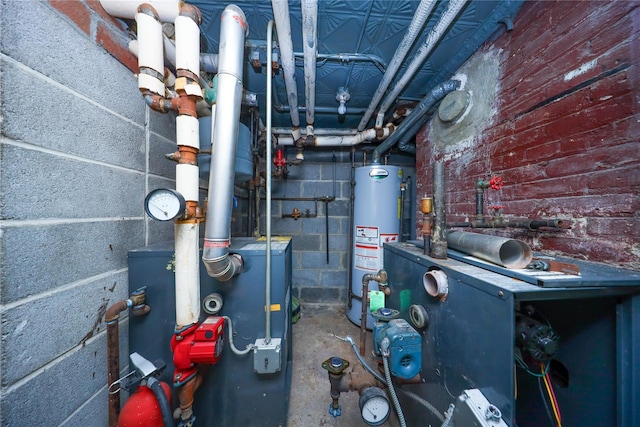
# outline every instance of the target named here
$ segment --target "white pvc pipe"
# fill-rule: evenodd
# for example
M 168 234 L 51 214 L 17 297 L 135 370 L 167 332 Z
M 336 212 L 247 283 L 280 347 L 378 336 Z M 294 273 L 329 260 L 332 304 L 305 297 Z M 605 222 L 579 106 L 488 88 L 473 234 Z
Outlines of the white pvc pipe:
M 136 14 L 138 6 L 143 3 L 149 3 L 157 12 L 161 21 L 173 23 L 175 19 L 179 14 L 181 4 L 184 3 L 180 0 L 100 0 L 100 3 L 107 13 L 108 13 L 112 16 L 120 18 L 133 19 Z
M 176 69 L 180 69 L 187 70 L 198 76 L 200 72 L 200 56 L 199 49 L 200 31 L 196 22 L 188 16 L 178 16 L 175 20 L 176 42 L 175 51 L 176 49 Z
M 297 86 L 295 78 L 295 61 L 291 36 L 291 31 L 290 18 L 288 6 L 288 0 L 272 0 L 272 5 L 276 26 L 284 76 L 288 102 L 290 109 L 290 115 L 293 128 L 298 128 L 300 124 L 299 116 Z
M 323 128 L 314 129 L 314 135 L 330 135 L 334 136 L 339 135 L 354 135 L 358 132 L 354 129 L 345 129 Z M 287 135 L 292 133 L 292 129 L 284 127 L 273 127 L 272 130 L 272 134 L 277 135 Z M 306 135 L 303 131 L 301 135 Z
M 199 224 L 195 223 L 175 223 L 175 281 L 176 303 L 176 324 L 178 328 L 188 326 L 198 322 L 200 314 L 200 290 L 199 263 L 200 259 L 199 248 Z
M 306 110 L 307 134 L 313 134 L 313 129 L 315 110 L 315 92 L 316 70 L 317 40 L 317 0 L 301 0 L 303 39 L 304 65 L 305 86 Z
M 385 114 L 388 109 L 422 66 L 424 62 L 438 42 L 444 35 L 455 18 L 466 4 L 468 0 L 450 0 L 446 10 L 444 11 L 435 27 L 429 32 L 425 41 L 421 46 L 401 78 L 396 83 L 391 92 L 389 93 L 380 107 L 376 119 L 376 127 L 382 126 Z
M 162 28 L 162 24 L 152 16 L 145 13 L 137 13 L 135 17 L 138 28 L 138 64 L 140 71 L 138 78 L 138 86 L 141 91 L 148 90 L 159 95 L 164 96 L 164 70 Z M 145 72 L 145 70 L 153 70 L 158 75 L 155 76 Z
M 397 49 L 391 61 L 384 74 L 379 86 L 376 90 L 367 110 L 358 126 L 359 131 L 364 130 L 375 109 L 393 80 L 406 57 L 410 49 L 421 32 L 424 25 L 437 1 L 435 0 L 422 0 L 418 7 L 403 39 Z

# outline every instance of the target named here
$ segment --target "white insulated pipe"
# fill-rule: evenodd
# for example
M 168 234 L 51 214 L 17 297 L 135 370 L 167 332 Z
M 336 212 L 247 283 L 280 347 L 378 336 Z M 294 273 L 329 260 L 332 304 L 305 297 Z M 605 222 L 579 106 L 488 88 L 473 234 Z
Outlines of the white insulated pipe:
M 202 259 L 210 276 L 222 281 L 227 281 L 242 270 L 242 259 L 235 255 L 229 256 L 231 218 L 232 214 L 235 164 L 240 112 L 242 97 L 242 83 L 245 36 L 248 30 L 245 16 L 241 9 L 234 5 L 228 5 L 223 12 L 221 18 L 219 64 L 217 88 L 217 104 L 214 117 L 215 123 L 210 172 L 208 194 L 208 206 Z
M 317 55 L 317 11 L 318 5 L 317 0 L 302 0 L 301 4 L 303 39 L 304 67 L 305 87 L 306 111 L 307 135 L 313 135 L 313 130 L 315 110 L 316 61 Z
M 399 69 L 422 30 L 430 14 L 438 0 L 422 0 L 419 5 L 409 26 L 404 36 L 383 76 L 381 81 L 373 96 L 368 108 L 358 126 L 359 131 L 364 130 L 368 122 Z
M 199 226 L 197 222 L 191 223 L 176 223 L 174 227 L 175 249 L 175 280 L 176 324 L 179 329 L 197 323 L 200 315 L 200 287 L 199 264 Z
M 138 77 L 138 86 L 141 92 L 149 91 L 161 96 L 165 96 L 164 73 L 164 61 L 162 25 L 157 16 L 157 12 L 152 8 L 146 7 L 134 15 L 138 29 L 138 42 L 139 46 L 138 63 L 139 70 Z
M 177 70 L 187 70 L 198 76 L 200 72 L 200 33 L 198 25 L 194 20 L 187 16 L 179 16 L 175 19 L 176 45 L 175 43 L 176 61 L 175 65 Z
M 299 126 L 300 124 L 298 104 L 298 99 L 297 86 L 295 78 L 295 62 L 291 34 L 290 18 L 288 4 L 288 0 L 272 0 L 272 5 L 274 17 L 276 25 L 283 71 L 292 126 L 292 137 L 297 140 L 300 136 Z
M 180 12 L 180 8 L 183 2 L 182 0 L 100 0 L 100 3 L 107 13 L 114 17 L 130 19 L 134 19 L 139 5 L 145 3 L 149 4 L 157 11 L 160 21 L 165 22 L 173 23 Z
M 377 113 L 375 127 L 382 126 L 386 112 L 395 101 L 400 94 L 413 78 L 417 71 L 419 70 L 438 42 L 444 35 L 456 17 L 464 7 L 468 0 L 450 0 L 438 23 L 430 30 L 424 43 L 422 44 L 401 78 L 396 83 L 391 91 L 384 100 Z
M 345 147 L 358 145 L 358 144 L 371 142 L 375 140 L 381 140 L 386 138 L 393 132 L 391 128 L 387 127 L 381 129 L 370 129 L 351 135 L 314 135 L 314 147 Z M 288 136 L 278 136 L 278 145 L 288 146 L 295 145 L 295 140 Z
M 177 221 L 174 227 L 175 241 L 175 287 L 176 309 L 176 324 L 178 329 L 197 323 L 200 315 L 200 306 L 199 225 L 196 220 L 190 221 Z M 189 16 L 178 16 L 175 20 L 176 36 L 176 72 L 187 70 L 194 73 L 199 73 L 200 30 L 197 23 Z M 199 202 L 199 169 L 197 165 L 179 162 L 176 166 L 176 190 L 184 197 L 187 202 Z M 186 114 L 179 114 L 176 118 L 176 142 L 178 146 L 186 146 L 199 150 L 199 123 L 197 118 Z M 201 95 L 200 87 L 197 82 L 190 82 L 185 87 L 186 94 Z

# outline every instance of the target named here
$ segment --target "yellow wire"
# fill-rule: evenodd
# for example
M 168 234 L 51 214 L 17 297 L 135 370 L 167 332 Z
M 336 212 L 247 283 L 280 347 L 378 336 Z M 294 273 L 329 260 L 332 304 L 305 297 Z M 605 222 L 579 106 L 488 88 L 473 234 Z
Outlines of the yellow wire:
M 547 380 L 546 374 L 543 378 L 546 389 L 550 399 L 555 418 L 556 418 L 557 423 L 558 427 L 562 427 L 561 421 L 559 417 L 558 411 L 556 405 L 555 400 L 551 391 L 549 383 Z

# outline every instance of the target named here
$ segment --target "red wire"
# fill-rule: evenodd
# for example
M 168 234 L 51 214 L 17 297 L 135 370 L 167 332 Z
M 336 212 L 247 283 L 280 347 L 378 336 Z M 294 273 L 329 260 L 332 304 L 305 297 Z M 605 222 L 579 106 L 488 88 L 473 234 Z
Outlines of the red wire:
M 561 413 L 554 390 L 550 377 L 548 372 L 545 374 L 550 388 L 553 400 L 553 402 L 557 410 L 559 421 L 563 420 L 562 419 Z

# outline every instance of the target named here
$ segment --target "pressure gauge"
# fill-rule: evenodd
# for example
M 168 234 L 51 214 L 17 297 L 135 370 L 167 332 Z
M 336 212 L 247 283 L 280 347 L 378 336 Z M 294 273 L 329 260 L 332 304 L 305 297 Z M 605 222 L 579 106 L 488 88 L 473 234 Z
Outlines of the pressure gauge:
M 388 419 L 390 412 L 390 403 L 384 391 L 377 387 L 369 387 L 363 391 L 360 397 L 359 402 L 362 417 L 366 424 L 373 426 L 377 426 L 383 424 Z
M 150 192 L 145 199 L 145 211 L 153 219 L 161 221 L 170 221 L 184 214 L 186 203 L 184 197 L 176 191 L 169 189 L 160 188 Z

